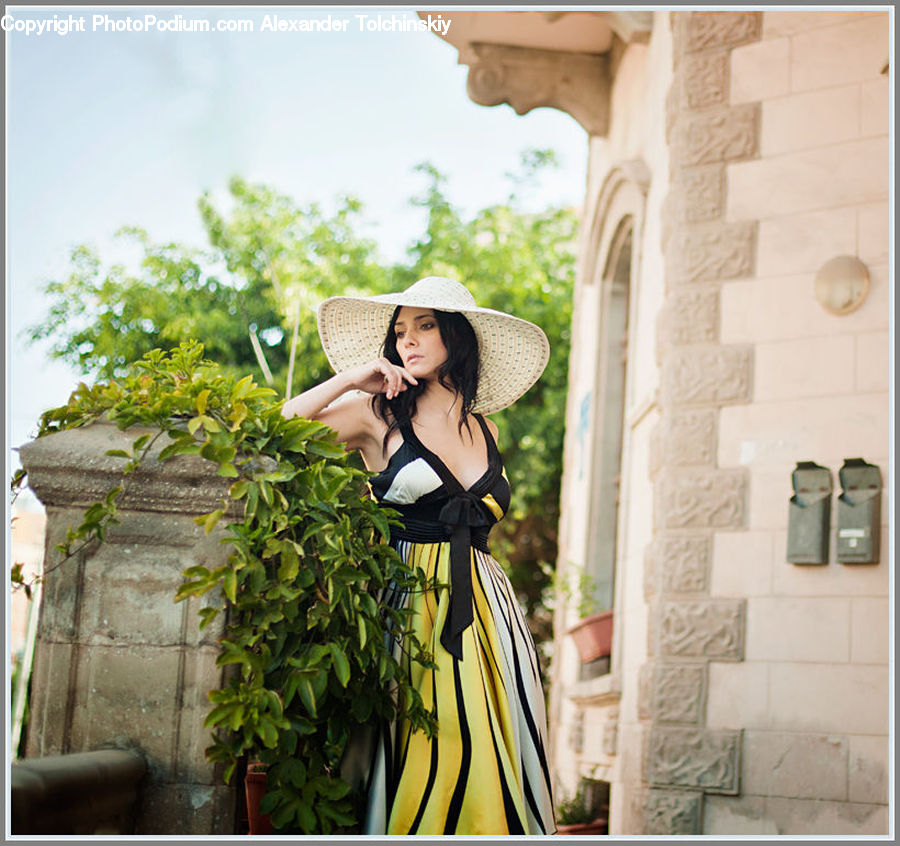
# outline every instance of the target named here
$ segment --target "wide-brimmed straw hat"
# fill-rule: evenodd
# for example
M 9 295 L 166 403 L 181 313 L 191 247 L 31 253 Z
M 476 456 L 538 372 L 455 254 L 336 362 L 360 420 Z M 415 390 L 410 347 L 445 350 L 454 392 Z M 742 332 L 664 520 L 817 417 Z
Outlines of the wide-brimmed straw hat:
M 369 297 L 336 296 L 324 300 L 317 309 L 319 334 L 326 356 L 337 373 L 383 355 L 383 345 L 393 312 L 398 305 L 464 313 L 472 326 L 478 339 L 480 360 L 478 389 L 473 410 L 480 413 L 490 413 L 506 407 L 523 395 L 537 380 L 545 368 L 549 357 L 549 343 L 544 332 L 533 323 L 496 310 L 477 306 L 471 293 L 460 283 L 444 277 L 431 276 L 419 280 L 404 291 Z

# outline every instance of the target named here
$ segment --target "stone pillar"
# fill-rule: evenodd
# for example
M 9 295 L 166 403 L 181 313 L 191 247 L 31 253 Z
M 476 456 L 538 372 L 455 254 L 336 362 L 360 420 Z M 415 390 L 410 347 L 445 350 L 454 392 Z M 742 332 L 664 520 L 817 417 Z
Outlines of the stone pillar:
M 709 570 L 715 532 L 745 528 L 748 481 L 744 468 L 719 467 L 717 460 L 718 411 L 726 405 L 751 401 L 753 352 L 749 346 L 722 344 L 719 338 L 719 292 L 723 280 L 753 275 L 757 222 L 725 222 L 726 163 L 757 157 L 759 124 L 758 104 L 728 105 L 729 51 L 760 38 L 760 12 L 672 12 L 674 77 L 668 103 L 667 138 L 670 149 L 670 189 L 662 222 L 667 271 L 665 297 L 657 329 L 657 362 L 661 369 L 660 416 L 650 459 L 654 490 L 654 539 L 646 555 L 645 592 L 649 607 L 649 662 L 642 668 L 639 710 L 646 732 L 641 795 L 635 796 L 629 830 L 647 834 L 702 835 L 704 795 L 739 793 L 741 731 L 707 729 L 705 711 L 710 663 L 744 659 L 745 599 L 710 597 Z
M 31 687 L 26 757 L 38 757 L 110 748 L 137 748 L 148 760 L 148 774 L 141 788 L 134 833 L 169 835 L 234 835 L 237 788 L 224 785 L 220 771 L 205 761 L 204 750 L 210 743 L 209 730 L 202 725 L 210 706 L 206 692 L 223 685 L 223 670 L 215 665 L 222 625 L 215 622 L 200 633 L 197 613 L 202 600 L 173 601 L 184 569 L 198 564 L 213 568 L 225 562 L 229 547 L 220 544 L 221 530 L 207 536 L 192 518 L 215 509 L 229 484 L 200 456 L 185 456 L 161 464 L 155 459 L 166 438 L 149 454 L 146 467 L 126 477 L 126 490 L 119 498 L 120 524 L 111 528 L 104 543 L 94 543 L 54 569 L 61 555 L 52 548 L 65 539 L 67 525 L 79 526 L 85 509 L 121 481 L 122 459 L 104 455 L 110 449 L 128 449 L 141 431 L 121 432 L 111 424 L 96 424 L 39 438 L 20 449 L 30 486 L 46 508 L 45 573 Z

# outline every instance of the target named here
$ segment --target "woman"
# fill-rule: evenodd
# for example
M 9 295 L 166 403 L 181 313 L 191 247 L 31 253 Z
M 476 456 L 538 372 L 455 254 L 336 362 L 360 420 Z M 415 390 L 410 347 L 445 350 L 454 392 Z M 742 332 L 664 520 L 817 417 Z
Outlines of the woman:
M 368 778 L 366 834 L 547 834 L 555 831 L 546 752 L 546 721 L 536 651 L 508 579 L 487 548 L 488 533 L 509 506 L 510 492 L 496 444 L 497 427 L 482 415 L 509 406 L 537 380 L 546 365 L 550 349 L 545 335 L 535 324 L 477 305 L 465 286 L 443 277 L 426 277 L 401 293 L 370 297 L 332 297 L 318 307 L 319 334 L 336 376 L 284 403 L 283 415 L 313 418 L 332 426 L 349 448 L 359 449 L 367 467 L 376 474 L 369 482 L 377 500 L 400 512 L 404 527 L 392 531 L 391 542 L 405 560 L 451 588 L 385 600 L 412 605 L 418 638 L 431 648 L 437 669 L 411 668 L 412 678 L 426 705 L 437 707 L 438 732 L 433 739 L 398 724 L 381 727 Z M 333 402 L 352 390 L 363 393 Z

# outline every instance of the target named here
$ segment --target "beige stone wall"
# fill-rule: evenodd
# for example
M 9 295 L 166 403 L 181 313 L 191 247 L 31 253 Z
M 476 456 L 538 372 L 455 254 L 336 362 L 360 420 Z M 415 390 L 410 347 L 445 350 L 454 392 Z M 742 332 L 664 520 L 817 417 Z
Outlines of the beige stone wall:
M 837 564 L 834 557 L 836 519 L 832 519 L 831 564 L 801 567 L 785 561 L 790 473 L 797 460 L 811 460 L 830 468 L 838 491 L 837 471 L 846 457 L 861 456 L 880 467 L 886 489 L 889 441 L 888 368 L 889 292 L 888 269 L 888 78 L 882 72 L 888 58 L 888 13 L 856 12 L 764 13 L 760 41 L 733 49 L 729 69 L 730 103 L 759 107 L 759 156 L 727 165 L 726 219 L 734 226 L 757 221 L 756 273 L 723 282 L 721 290 L 721 342 L 752 345 L 753 401 L 721 409 L 716 456 L 721 467 L 744 467 L 750 473 L 746 531 L 715 534 L 711 575 L 711 595 L 747 597 L 744 661 L 711 665 L 706 719 L 710 726 L 743 729 L 742 796 L 707 798 L 705 833 L 876 834 L 887 832 L 888 712 L 888 496 L 883 496 L 882 562 L 876 565 Z M 873 285 L 859 310 L 844 316 L 829 315 L 813 297 L 814 274 L 825 262 L 839 254 L 855 255 L 868 265 Z
M 640 228 L 631 287 L 629 355 L 612 673 L 577 683 L 577 657 L 565 632 L 576 614 L 559 609 L 551 705 L 552 757 L 562 795 L 572 790 L 580 774 L 612 782 L 611 834 L 877 834 L 887 832 L 888 624 L 888 92 L 888 14 L 881 12 L 655 12 L 651 39 L 615 54 L 609 133 L 591 140 L 568 404 L 560 569 L 586 563 L 596 419 L 590 400 L 600 358 L 598 330 L 602 296 L 595 284 L 609 221 L 628 203 L 610 201 L 610 183 L 637 161 L 646 168 Z M 799 460 L 814 460 L 836 473 L 844 459 L 858 455 L 880 466 L 884 482 L 882 560 L 878 565 L 845 565 L 832 562 L 824 567 L 788 564 L 785 555 L 791 471 Z M 828 314 L 815 299 L 812 280 L 823 263 L 842 253 L 856 256 L 868 265 L 873 286 L 861 309 L 841 317 Z

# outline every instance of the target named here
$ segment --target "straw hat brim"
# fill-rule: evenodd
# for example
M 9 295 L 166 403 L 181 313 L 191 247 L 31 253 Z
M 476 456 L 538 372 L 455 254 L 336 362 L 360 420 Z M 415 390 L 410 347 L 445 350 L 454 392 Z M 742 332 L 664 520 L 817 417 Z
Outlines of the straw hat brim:
M 540 377 L 549 359 L 549 343 L 544 332 L 533 323 L 493 309 L 464 304 L 435 292 L 432 296 L 409 295 L 408 291 L 371 297 L 335 296 L 322 301 L 317 310 L 318 328 L 324 352 L 336 373 L 375 359 L 383 354 L 383 345 L 393 312 L 398 305 L 459 312 L 465 315 L 474 329 L 479 345 L 479 384 L 473 411 L 488 414 L 509 406 L 524 394 Z

